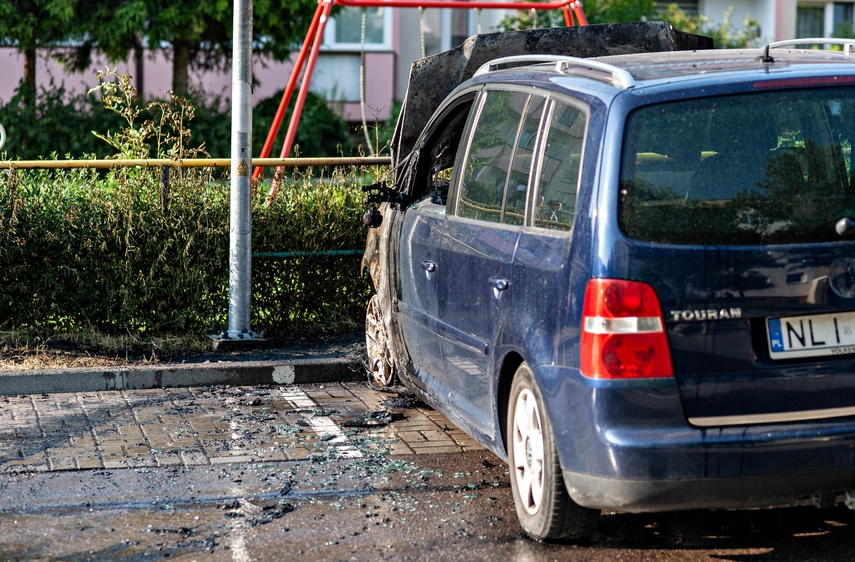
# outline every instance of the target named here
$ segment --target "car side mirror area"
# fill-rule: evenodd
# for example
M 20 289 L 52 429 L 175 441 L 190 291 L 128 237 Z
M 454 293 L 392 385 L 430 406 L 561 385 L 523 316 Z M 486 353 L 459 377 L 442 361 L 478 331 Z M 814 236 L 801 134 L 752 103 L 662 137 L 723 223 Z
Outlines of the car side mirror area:
M 376 206 L 372 206 L 372 208 L 366 212 L 363 216 L 363 222 L 367 227 L 372 229 L 380 227 L 382 224 L 382 215 L 379 211 Z
M 381 181 L 371 185 L 362 186 L 362 191 L 367 194 L 366 201 L 366 205 L 372 204 L 372 208 L 363 215 L 363 223 L 370 228 L 377 228 L 381 226 L 382 222 L 382 215 L 375 204 L 380 203 L 388 203 L 394 208 L 399 208 L 410 202 L 405 194 L 390 188 L 385 185 L 385 181 Z

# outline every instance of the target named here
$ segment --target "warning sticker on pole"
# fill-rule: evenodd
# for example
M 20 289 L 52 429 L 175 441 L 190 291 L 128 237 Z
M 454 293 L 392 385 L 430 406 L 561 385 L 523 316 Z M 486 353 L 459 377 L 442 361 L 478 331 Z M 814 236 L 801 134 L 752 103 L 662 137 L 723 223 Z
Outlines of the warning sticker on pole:
M 249 175 L 249 167 L 245 159 L 241 159 L 237 169 L 237 176 L 244 177 Z

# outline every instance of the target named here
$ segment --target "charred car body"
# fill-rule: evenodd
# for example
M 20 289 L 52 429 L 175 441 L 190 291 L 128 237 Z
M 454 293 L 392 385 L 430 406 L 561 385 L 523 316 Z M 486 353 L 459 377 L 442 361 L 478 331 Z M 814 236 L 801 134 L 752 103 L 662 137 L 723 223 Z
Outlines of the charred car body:
M 458 50 L 416 63 L 395 139 L 393 185 L 371 186 L 369 199 L 382 204 L 366 215 L 370 230 L 363 264 L 377 290 L 368 307 L 366 331 L 371 372 L 378 384 L 390 385 L 395 377 L 509 463 L 517 513 L 527 533 L 541 539 L 581 537 L 593 531 L 601 508 L 634 511 L 775 506 L 808 500 L 825 507 L 841 499 L 855 506 L 855 182 L 849 147 L 855 134 L 855 57 L 847 44 L 842 52 L 806 50 L 799 44 L 773 44 L 764 49 L 716 51 L 708 40 L 653 23 L 523 32 L 475 38 Z

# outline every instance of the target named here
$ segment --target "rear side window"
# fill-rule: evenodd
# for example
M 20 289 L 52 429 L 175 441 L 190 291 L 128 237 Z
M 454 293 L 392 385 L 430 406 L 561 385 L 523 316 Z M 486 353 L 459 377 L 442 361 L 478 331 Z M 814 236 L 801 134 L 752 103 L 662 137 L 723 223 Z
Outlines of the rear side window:
M 855 200 L 851 184 L 851 144 L 855 122 L 855 90 L 848 88 L 766 92 L 674 102 L 640 108 L 630 114 L 626 124 L 621 167 L 619 208 L 621 227 L 628 236 L 645 241 L 680 244 L 735 245 L 808 243 L 840 240 L 834 225 L 840 218 L 855 216 Z
M 578 108 L 556 102 L 552 111 L 544 147 L 534 224 L 540 227 L 561 230 L 570 230 L 575 216 L 576 200 L 587 119 L 586 114 Z

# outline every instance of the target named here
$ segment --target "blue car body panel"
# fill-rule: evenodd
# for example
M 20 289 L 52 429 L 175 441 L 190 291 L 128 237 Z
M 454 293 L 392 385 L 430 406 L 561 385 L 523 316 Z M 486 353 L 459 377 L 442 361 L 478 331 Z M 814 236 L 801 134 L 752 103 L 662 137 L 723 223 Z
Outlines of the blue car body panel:
M 548 99 L 552 103 L 584 107 L 587 123 L 572 225 L 567 231 L 538 228 L 534 210 L 523 225 L 498 224 L 450 215 L 425 199 L 404 209 L 396 268 L 400 286 L 397 315 L 409 361 L 403 375 L 413 377 L 415 391 L 504 459 L 508 385 L 514 370 L 523 360 L 530 366 L 545 402 L 568 492 L 580 506 L 644 511 L 704 507 L 752 507 L 787 503 L 816 494 L 834 494 L 855 488 L 855 356 L 841 347 L 839 355 L 774 357 L 769 330 L 779 329 L 779 317 L 817 317 L 855 311 L 855 295 L 829 286 L 835 269 L 855 255 L 855 241 L 847 237 L 808 243 L 722 244 L 646 240 L 629 235 L 621 209 L 629 189 L 622 175 L 628 149 L 624 137 L 626 125 L 637 110 L 661 104 L 769 91 L 806 89 L 804 83 L 773 83 L 768 80 L 791 77 L 809 81 L 834 72 L 855 83 L 855 71 L 850 64 L 798 71 L 783 63 L 763 73 L 760 63 L 743 56 L 731 67 L 689 80 L 673 69 L 667 77 L 650 76 L 639 87 L 621 89 L 590 77 L 567 76 L 546 67 L 515 69 L 475 77 L 461 88 L 469 94 L 495 82 Z M 639 281 L 653 288 L 661 306 L 674 376 L 638 380 L 599 380 L 582 375 L 580 361 L 585 289 L 591 278 Z M 710 217 L 725 205 L 716 203 L 700 209 Z M 829 111 L 825 116 L 832 125 L 844 118 Z M 661 208 L 681 203 L 676 199 L 656 201 Z M 633 59 L 629 56 L 606 59 L 618 64 Z M 651 167 L 670 158 L 653 155 Z M 540 134 L 549 129 L 545 116 Z M 433 122 L 442 122 L 443 107 Z
M 417 376 L 423 377 L 442 370 L 442 354 L 439 335 L 439 298 L 438 277 L 444 274 L 443 267 L 439 265 L 440 257 L 439 249 L 442 243 L 445 227 L 445 209 L 427 202 L 420 206 L 411 208 L 403 218 L 399 259 L 400 267 L 405 268 L 401 273 L 401 293 L 398 304 L 401 318 L 400 323 L 412 355 L 422 358 L 418 365 Z

